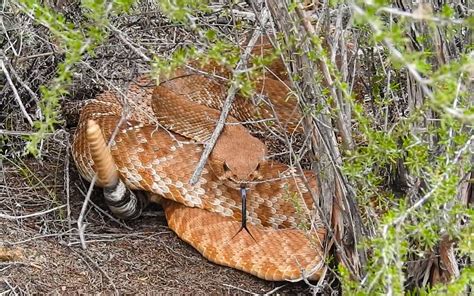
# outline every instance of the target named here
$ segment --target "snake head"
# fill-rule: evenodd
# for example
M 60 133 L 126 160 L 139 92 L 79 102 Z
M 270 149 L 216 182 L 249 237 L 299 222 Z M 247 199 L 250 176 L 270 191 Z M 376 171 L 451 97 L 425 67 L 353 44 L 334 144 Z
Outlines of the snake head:
M 262 164 L 266 162 L 265 157 L 267 151 L 265 144 L 258 139 L 250 135 L 244 127 L 239 125 L 230 125 L 225 127 L 218 139 L 210 157 L 210 165 L 212 170 L 219 179 L 229 181 L 230 185 L 234 185 L 236 189 L 240 188 L 240 184 L 246 183 L 262 179 L 263 177 L 259 169 Z

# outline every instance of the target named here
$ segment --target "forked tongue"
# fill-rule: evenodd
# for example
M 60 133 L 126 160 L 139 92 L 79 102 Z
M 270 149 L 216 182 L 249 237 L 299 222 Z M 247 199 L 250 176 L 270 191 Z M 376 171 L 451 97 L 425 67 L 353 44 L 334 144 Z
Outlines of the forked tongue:
M 240 188 L 241 200 L 242 207 L 241 208 L 242 217 L 241 220 L 241 226 L 239 230 L 232 238 L 232 239 L 244 229 L 252 238 L 256 243 L 255 239 L 247 227 L 247 213 L 246 209 L 247 195 L 247 191 L 246 184 L 241 184 Z

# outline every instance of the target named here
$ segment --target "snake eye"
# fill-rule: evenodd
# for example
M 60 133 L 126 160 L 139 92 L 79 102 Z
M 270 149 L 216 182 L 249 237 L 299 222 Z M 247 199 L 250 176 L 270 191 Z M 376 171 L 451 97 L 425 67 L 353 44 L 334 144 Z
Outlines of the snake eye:
M 230 169 L 226 163 L 224 161 L 223 168 L 225 172 L 231 171 L 230 170 Z

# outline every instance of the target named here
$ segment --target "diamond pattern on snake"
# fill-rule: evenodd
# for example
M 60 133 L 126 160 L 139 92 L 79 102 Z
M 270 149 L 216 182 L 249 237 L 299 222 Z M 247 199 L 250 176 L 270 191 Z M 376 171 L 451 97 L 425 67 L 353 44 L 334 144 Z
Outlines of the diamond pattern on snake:
M 299 120 L 297 104 L 292 100 L 281 61 L 277 60 L 268 68 L 272 71 L 256 80 L 256 88 L 268 98 L 273 107 L 263 104 L 256 105 L 245 97 L 237 95 L 223 131 L 219 137 L 197 184 L 188 184 L 203 151 L 203 144 L 208 141 L 214 129 L 227 93 L 227 81 L 231 72 L 212 63 L 199 67 L 199 73 L 185 67 L 176 70 L 157 86 L 149 75 L 143 75 L 130 84 L 124 98 L 113 92 L 107 91 L 90 100 L 81 111 L 78 127 L 73 139 L 73 157 L 81 175 L 90 182 L 97 173 L 96 185 L 103 188 L 106 202 L 113 214 L 124 219 L 137 218 L 148 202 L 158 202 L 162 204 L 170 228 L 182 239 L 191 245 L 210 261 L 244 271 L 263 279 L 277 281 L 297 281 L 303 278 L 318 279 L 324 267 L 324 242 L 327 230 L 318 223 L 306 223 L 315 212 L 314 200 L 306 185 L 313 189 L 318 187 L 315 175 L 309 170 L 300 175 L 287 165 L 268 158 L 268 146 L 252 134 L 255 130 L 262 133 L 269 130 L 262 119 L 279 119 L 280 127 L 270 127 L 274 133 L 297 133 L 302 130 L 297 124 Z M 263 42 L 254 47 L 253 54 L 265 53 L 271 47 Z M 245 192 L 246 212 L 242 214 L 242 192 Z M 253 122 L 252 132 L 240 122 Z M 242 221 L 246 222 L 247 231 L 242 231 Z M 305 229 L 298 227 L 305 223 L 312 226 Z M 204 75 L 202 71 L 220 75 Z

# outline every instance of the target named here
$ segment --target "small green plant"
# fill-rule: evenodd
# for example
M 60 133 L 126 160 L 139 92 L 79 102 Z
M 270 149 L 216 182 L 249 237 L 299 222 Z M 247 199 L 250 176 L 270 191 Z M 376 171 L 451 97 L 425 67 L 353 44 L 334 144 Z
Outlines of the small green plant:
M 56 40 L 58 46 L 64 54 L 64 59 L 57 67 L 56 77 L 47 85 L 40 87 L 41 99 L 39 106 L 43 115 L 43 119 L 34 122 L 34 128 L 37 132 L 28 138 L 27 152 L 35 155 L 39 155 L 38 145 L 45 136 L 52 131 L 59 122 L 59 116 L 58 112 L 60 101 L 68 92 L 68 87 L 72 80 L 72 75 L 75 65 L 87 54 L 93 54 L 94 48 L 106 39 L 108 34 L 107 26 L 109 17 L 113 14 L 128 10 L 134 2 L 121 0 L 108 2 L 99 0 L 85 0 L 81 2 L 86 20 L 84 25 L 77 26 L 67 21 L 64 16 L 36 0 L 19 0 L 19 4 L 24 13 L 28 14 L 40 24 L 47 27 Z

